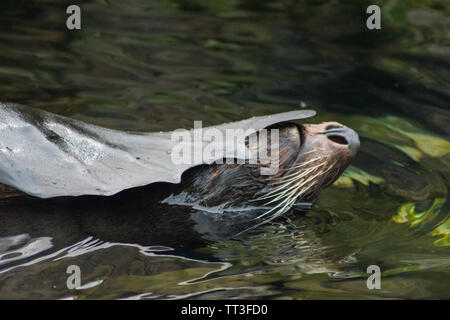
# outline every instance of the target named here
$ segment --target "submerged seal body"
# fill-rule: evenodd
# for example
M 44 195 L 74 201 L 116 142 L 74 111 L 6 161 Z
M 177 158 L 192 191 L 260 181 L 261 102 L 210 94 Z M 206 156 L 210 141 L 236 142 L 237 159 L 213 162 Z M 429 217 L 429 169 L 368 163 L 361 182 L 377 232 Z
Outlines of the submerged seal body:
M 28 194 L 36 197 L 45 198 L 88 195 L 112 195 L 123 190 L 162 182 L 171 185 L 168 194 L 155 200 L 164 203 L 194 207 L 206 217 L 215 221 L 225 219 L 232 224 L 239 220 L 252 221 L 253 227 L 276 218 L 295 206 L 301 209 L 307 209 L 322 190 L 338 178 L 355 156 L 359 147 L 358 135 L 351 129 L 336 122 L 327 122 L 320 124 L 296 124 L 289 121 L 314 116 L 314 111 L 304 110 L 246 120 L 212 127 L 217 130 L 255 127 L 256 131 L 253 135 L 258 135 L 260 130 L 266 128 L 270 131 L 277 130 L 278 138 L 277 144 L 268 143 L 268 153 L 278 155 L 278 168 L 274 174 L 261 174 L 261 169 L 266 164 L 245 162 L 220 164 L 213 162 L 199 162 L 186 165 L 173 165 L 168 155 L 174 145 L 169 133 L 156 133 L 142 134 L 121 132 L 102 128 L 34 109 L 16 105 L 0 104 L 0 198 Z M 246 147 L 257 149 L 262 147 L 261 143 L 250 147 L 248 136 L 245 141 Z

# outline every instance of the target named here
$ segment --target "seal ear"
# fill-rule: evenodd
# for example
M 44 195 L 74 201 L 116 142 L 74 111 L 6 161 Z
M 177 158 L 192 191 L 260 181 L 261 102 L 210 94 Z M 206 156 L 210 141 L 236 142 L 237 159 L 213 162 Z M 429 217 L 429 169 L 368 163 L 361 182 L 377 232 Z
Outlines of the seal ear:
M 180 183 L 182 173 L 193 166 L 212 163 L 219 158 L 224 158 L 225 152 L 206 162 L 202 157 L 194 157 L 190 163 L 175 163 L 172 152 L 176 147 L 187 143 L 174 138 L 174 132 L 150 133 L 129 133 L 103 128 L 46 112 L 14 104 L 0 104 L 0 183 L 13 187 L 30 195 L 43 198 L 63 196 L 98 195 L 111 195 L 126 189 L 150 184 L 156 182 Z M 214 129 L 225 137 L 226 129 L 260 130 L 277 123 L 315 116 L 315 110 L 301 110 L 266 116 L 257 117 L 202 129 Z M 209 142 L 200 135 L 196 138 L 199 129 L 183 131 L 187 136 L 194 136 L 190 146 L 204 152 L 203 145 Z

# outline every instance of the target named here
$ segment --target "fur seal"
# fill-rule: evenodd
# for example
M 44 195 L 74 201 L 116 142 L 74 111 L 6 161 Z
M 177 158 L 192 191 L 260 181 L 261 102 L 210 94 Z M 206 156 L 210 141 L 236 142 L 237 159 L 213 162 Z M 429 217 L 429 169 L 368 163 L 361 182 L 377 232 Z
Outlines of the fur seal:
M 174 164 L 170 159 L 170 154 L 177 142 L 172 140 L 170 132 L 150 133 L 130 133 L 107 129 L 15 104 L 0 104 L 0 182 L 3 186 L 3 197 L 14 196 L 24 193 L 35 197 L 46 198 L 89 195 L 112 195 L 127 189 L 163 182 L 172 184 L 170 194 L 160 201 L 164 203 L 203 208 L 205 212 L 214 212 L 214 218 L 226 215 L 229 222 L 251 217 L 254 226 L 275 219 L 293 207 L 300 209 L 308 209 L 321 190 L 335 181 L 355 157 L 359 147 L 359 138 L 355 131 L 336 122 L 300 125 L 289 121 L 311 117 L 316 113 L 311 110 L 296 111 L 245 120 L 211 127 L 219 132 L 224 132 L 229 129 L 254 129 L 253 133 L 246 135 L 243 143 L 249 149 L 256 147 L 249 145 L 250 137 L 261 135 L 261 130 L 278 131 L 277 144 L 272 144 L 271 135 L 266 146 L 268 154 L 278 153 L 278 167 L 276 173 L 267 175 L 261 174 L 262 163 L 252 163 L 245 159 L 239 163 L 217 163 L 218 158 L 228 158 L 230 153 L 226 151 L 209 160 L 201 159 L 192 163 Z M 195 149 L 197 143 L 207 141 L 202 137 L 192 142 Z M 255 149 L 261 148 L 260 142 Z

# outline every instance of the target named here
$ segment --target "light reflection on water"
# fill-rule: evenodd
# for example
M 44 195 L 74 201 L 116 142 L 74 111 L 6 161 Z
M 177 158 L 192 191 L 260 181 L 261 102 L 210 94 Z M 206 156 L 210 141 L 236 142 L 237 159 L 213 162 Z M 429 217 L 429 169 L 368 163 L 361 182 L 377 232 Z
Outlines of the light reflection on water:
M 111 128 L 140 131 L 163 131 L 193 126 L 193 121 L 201 119 L 208 125 L 306 107 L 319 111 L 313 122 L 335 120 L 355 129 L 361 137 L 361 149 L 357 159 L 336 184 L 323 192 L 314 208 L 305 215 L 274 223 L 257 233 L 236 240 L 222 241 L 201 247 L 170 250 L 166 243 L 110 242 L 101 238 L 72 238 L 76 222 L 56 222 L 61 229 L 44 229 L 41 220 L 5 218 L 5 206 L 0 211 L 0 278 L 0 298 L 112 298 L 117 299 L 236 298 L 450 298 L 450 291 L 445 280 L 449 275 L 449 219 L 450 145 L 448 17 L 450 8 L 445 0 L 423 5 L 413 1 L 391 1 L 383 8 L 383 32 L 370 34 L 360 28 L 364 3 L 350 5 L 340 1 L 313 4 L 307 1 L 292 5 L 291 1 L 203 1 L 146 1 L 129 0 L 120 2 L 86 1 L 83 5 L 83 30 L 75 34 L 65 31 L 65 16 L 36 2 L 15 6 L 12 1 L 1 1 L 0 17 L 4 30 L 0 32 L 0 95 L 2 101 L 18 102 Z M 83 284 L 98 284 L 75 293 L 66 288 L 66 267 L 71 264 L 81 265 Z M 382 291 L 367 290 L 365 269 L 372 264 L 378 264 L 383 272 Z M 36 227 L 29 234 L 21 231 L 22 223 Z M 34 11 L 40 19 L 27 18 Z

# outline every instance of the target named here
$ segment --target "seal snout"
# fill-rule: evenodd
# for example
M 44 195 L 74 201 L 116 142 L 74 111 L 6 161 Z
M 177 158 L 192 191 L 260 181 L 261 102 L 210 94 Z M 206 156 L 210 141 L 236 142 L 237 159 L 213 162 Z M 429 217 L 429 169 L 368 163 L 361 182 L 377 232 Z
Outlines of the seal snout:
M 327 125 L 325 129 L 322 133 L 327 136 L 327 138 L 335 143 L 348 146 L 349 150 L 356 154 L 359 149 L 360 143 L 358 135 L 354 130 L 338 123 L 332 123 Z

